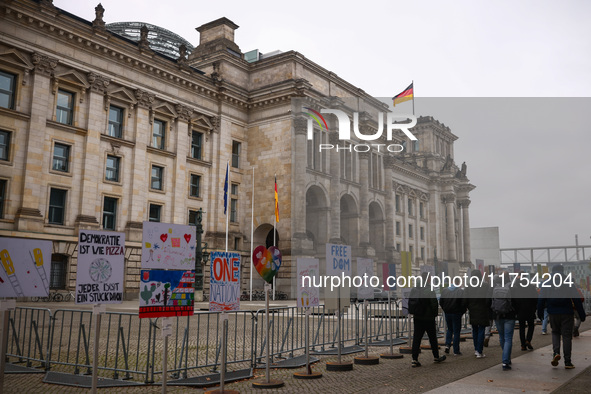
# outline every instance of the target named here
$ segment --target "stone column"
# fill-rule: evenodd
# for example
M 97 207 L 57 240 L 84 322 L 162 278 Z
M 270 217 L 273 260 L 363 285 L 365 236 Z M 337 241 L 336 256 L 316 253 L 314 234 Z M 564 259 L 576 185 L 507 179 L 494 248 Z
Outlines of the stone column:
M 460 205 L 462 209 L 463 237 L 463 242 L 464 252 L 463 259 L 465 264 L 471 264 L 470 234 L 469 211 L 469 206 L 471 201 L 467 199 L 460 201 Z
M 298 237 L 305 236 L 306 230 L 306 192 L 305 188 L 306 182 L 307 150 L 307 120 L 302 117 L 296 117 L 294 121 L 295 147 L 295 155 L 293 163 L 296 168 L 294 172 L 295 176 L 295 190 L 292 192 L 295 200 L 295 210 L 296 214 L 292 216 L 295 223 L 295 227 L 294 237 Z
M 174 133 L 171 129 L 170 138 L 175 137 L 176 141 L 176 156 L 174 160 L 174 166 L 172 170 L 174 173 L 172 183 L 173 183 L 172 198 L 172 217 L 173 223 L 182 224 L 187 224 L 187 207 L 186 203 L 188 194 L 188 186 L 190 179 L 187 169 L 187 158 L 189 155 L 189 151 L 191 144 L 192 128 L 190 122 L 194 110 L 178 103 L 175 107 L 177 115 Z M 202 178 L 201 191 L 201 195 L 203 195 L 203 180 Z
M 451 194 L 447 194 L 443 196 L 443 200 L 446 206 L 447 214 L 446 236 L 447 240 L 448 250 L 447 256 L 448 260 L 453 261 L 457 261 L 456 243 L 455 234 L 455 212 L 454 208 L 455 204 L 455 195 Z
M 331 177 L 330 188 L 330 202 L 331 206 L 330 217 L 330 236 L 329 243 L 341 243 L 340 224 L 340 198 L 339 194 L 340 184 L 340 165 L 339 154 L 334 148 L 330 154 L 330 173 Z M 339 145 L 338 133 L 332 132 L 334 133 L 329 133 L 329 143 L 335 146 Z
M 100 155 L 100 134 L 106 131 L 107 126 L 108 108 L 105 112 L 104 98 L 104 94 L 107 87 L 110 83 L 110 79 L 91 72 L 88 76 L 88 80 L 90 84 L 90 92 L 88 96 L 89 114 L 89 120 L 88 129 L 85 141 L 84 152 L 80 198 L 80 211 L 76 218 L 76 233 L 81 229 L 96 229 L 100 227 L 101 217 L 100 207 L 102 206 L 98 189 L 98 185 L 104 177 L 103 159 Z
M 370 152 L 358 152 L 359 162 L 360 198 L 359 209 L 360 213 L 359 240 L 359 247 L 365 248 L 369 246 L 369 223 L 368 200 L 368 180 L 370 175 L 369 170 L 369 166 Z
M 395 200 L 392 181 L 393 175 L 394 158 L 390 156 L 384 156 L 385 178 L 385 189 L 386 193 L 385 200 L 385 213 L 386 217 L 385 236 L 385 242 L 386 258 L 388 263 L 394 263 L 394 259 L 395 245 L 394 241 L 395 233 L 394 223 L 395 211 Z
M 133 152 L 131 175 L 132 186 L 131 189 L 133 194 L 130 200 L 130 206 L 128 220 L 126 226 L 126 241 L 140 241 L 142 236 L 142 222 L 148 219 L 148 215 L 147 198 L 150 185 L 150 178 L 151 170 L 148 163 L 146 150 L 148 143 L 151 139 L 152 125 L 150 113 L 152 105 L 154 101 L 154 95 L 139 89 L 135 91 L 135 96 L 137 100 L 135 127 L 133 139 L 135 142 L 135 148 Z
M 31 96 L 33 97 L 30 113 L 30 118 L 26 132 L 27 136 L 24 164 L 22 199 L 22 204 L 17 211 L 16 218 L 16 230 L 21 231 L 29 231 L 42 232 L 44 225 L 43 215 L 46 211 L 50 195 L 46 189 L 46 183 L 43 179 L 43 169 L 47 166 L 45 158 L 45 135 L 48 107 L 53 106 L 53 95 L 49 94 L 51 87 L 51 78 L 58 63 L 57 59 L 35 53 L 30 56 L 34 65 Z M 41 198 L 45 195 L 46 199 Z

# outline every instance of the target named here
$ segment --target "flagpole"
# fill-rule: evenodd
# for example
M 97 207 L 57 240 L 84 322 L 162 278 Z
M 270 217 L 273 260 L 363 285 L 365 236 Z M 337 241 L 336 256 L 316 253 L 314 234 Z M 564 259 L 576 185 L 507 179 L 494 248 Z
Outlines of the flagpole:
M 413 105 L 413 117 L 415 114 L 415 93 L 414 84 L 414 80 L 412 80 L 413 92 L 413 101 L 412 99 Z
M 253 285 L 253 274 L 254 270 L 253 255 L 253 248 L 254 226 L 254 172 L 255 168 L 253 165 L 252 171 L 253 169 L 252 178 L 252 205 L 251 212 L 252 210 L 251 219 L 251 245 L 250 258 L 251 262 L 250 271 L 250 301 L 252 301 Z
M 230 213 L 228 209 L 228 204 L 229 206 L 231 187 L 230 182 L 229 161 L 227 161 L 227 165 L 228 185 L 227 184 L 228 189 L 226 193 L 227 193 L 226 204 L 225 211 L 226 209 L 226 232 L 225 247 L 225 251 L 228 252 L 228 233 L 229 219 Z
M 277 247 L 276 235 L 277 233 L 276 227 L 277 225 L 277 216 L 275 211 L 277 210 L 277 202 L 273 196 L 274 207 L 273 208 L 273 246 Z M 276 287 L 275 276 L 273 276 L 273 301 L 275 301 L 275 289 Z M 275 195 L 275 189 L 277 186 L 277 173 L 275 173 L 275 185 L 273 185 L 273 195 Z

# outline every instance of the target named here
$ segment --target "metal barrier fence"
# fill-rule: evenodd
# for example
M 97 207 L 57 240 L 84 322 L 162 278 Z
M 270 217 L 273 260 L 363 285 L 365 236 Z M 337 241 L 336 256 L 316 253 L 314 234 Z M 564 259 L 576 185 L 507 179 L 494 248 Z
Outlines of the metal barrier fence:
M 19 307 L 10 313 L 7 357 L 10 363 L 24 363 L 28 367 L 74 374 L 91 374 L 94 334 L 92 311 L 61 309 L 52 312 L 48 309 Z M 107 312 L 103 315 L 100 331 L 98 372 L 100 376 L 116 379 L 130 380 L 149 384 L 161 379 L 163 343 L 160 328 L 160 319 L 140 319 L 136 313 Z M 265 334 L 264 310 L 230 312 L 227 345 L 227 361 L 229 368 L 256 368 L 265 362 L 265 343 L 269 341 L 271 362 L 292 358 L 305 353 L 305 315 L 298 307 L 282 307 L 270 309 L 270 333 L 268 339 Z M 189 317 L 173 318 L 173 334 L 168 341 L 167 372 L 174 378 L 181 379 L 210 373 L 218 369 L 221 357 L 221 324 L 218 313 L 204 311 Z M 337 315 L 323 306 L 313 308 L 309 321 L 311 350 L 318 354 L 337 349 L 339 329 L 344 347 L 362 344 L 366 338 L 362 304 L 354 303 L 343 314 L 339 328 Z M 368 309 L 368 340 L 370 345 L 390 340 L 390 322 L 394 338 L 407 338 L 409 327 L 408 317 L 404 316 L 400 300 L 370 302 Z M 441 315 L 437 322 L 439 332 L 445 331 L 444 319 Z M 466 328 L 468 320 L 467 314 L 463 323 Z

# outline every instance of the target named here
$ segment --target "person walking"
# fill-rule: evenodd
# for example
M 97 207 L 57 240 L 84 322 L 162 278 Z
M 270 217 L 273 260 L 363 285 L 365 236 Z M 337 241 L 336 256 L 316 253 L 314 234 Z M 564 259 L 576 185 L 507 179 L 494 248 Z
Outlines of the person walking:
M 441 290 L 441 295 L 439 303 L 444 313 L 446 325 L 446 330 L 445 353 L 449 353 L 453 342 L 453 354 L 456 356 L 463 355 L 460 351 L 460 342 L 461 322 L 463 314 L 466 312 L 466 307 L 464 301 L 464 290 L 463 290 L 452 285 Z
M 533 350 L 531 342 L 533 338 L 537 305 L 538 294 L 535 285 L 531 284 L 527 286 L 522 286 L 518 283 L 513 287 L 514 301 L 516 312 L 516 317 L 519 323 L 519 332 L 522 351 Z M 527 278 L 529 274 L 525 273 L 521 273 L 522 277 Z
M 421 274 L 422 282 L 412 289 L 409 295 L 408 310 L 414 317 L 414 324 L 412 348 L 412 367 L 420 367 L 421 365 L 418 360 L 420 349 L 420 345 L 424 334 L 427 333 L 434 359 L 434 362 L 439 363 L 446 359 L 445 355 L 439 356 L 439 347 L 437 341 L 436 323 L 435 320 L 438 315 L 438 305 L 436 297 L 429 284 L 431 279 L 427 271 Z
M 560 353 L 561 341 L 562 336 L 565 369 L 571 369 L 575 368 L 571 361 L 572 345 L 572 340 L 574 321 L 574 310 L 578 311 L 581 321 L 585 321 L 586 317 L 580 297 L 574 286 L 564 283 L 564 267 L 561 265 L 556 265 L 552 267 L 552 280 L 549 282 L 551 287 L 542 287 L 538 300 L 538 316 L 542 316 L 544 308 L 547 308 L 552 335 L 553 356 L 551 362 L 551 366 L 558 366 L 561 357 Z M 559 287 L 555 285 L 557 275 L 561 278 Z
M 491 308 L 495 318 L 495 323 L 498 331 L 500 344 L 502 351 L 502 369 L 505 371 L 511 370 L 511 363 L 512 343 L 516 317 L 514 299 L 511 293 L 510 280 L 504 276 L 505 272 L 495 279 L 491 295 Z
M 467 286 L 464 292 L 464 304 L 469 313 L 469 317 L 472 328 L 472 334 L 475 354 L 476 358 L 482 358 L 486 356 L 483 351 L 485 336 L 485 329 L 490 323 L 491 316 L 490 305 L 490 300 L 488 297 L 488 286 L 483 280 L 479 280 L 479 286 Z M 482 273 L 478 270 L 473 270 L 470 277 L 477 277 L 482 278 Z
M 573 337 L 577 337 L 581 334 L 579 334 L 579 329 L 581 324 L 581 320 L 578 312 L 575 308 L 574 313 L 574 320 Z M 581 299 L 581 302 L 583 306 L 584 304 L 584 297 L 580 287 L 577 285 L 575 285 L 578 293 Z

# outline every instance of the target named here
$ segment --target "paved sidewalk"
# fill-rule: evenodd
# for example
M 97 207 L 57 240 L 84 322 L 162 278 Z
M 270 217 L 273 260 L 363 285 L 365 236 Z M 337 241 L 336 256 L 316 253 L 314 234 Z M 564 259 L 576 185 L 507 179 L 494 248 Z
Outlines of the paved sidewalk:
M 572 359 L 575 369 L 568 370 L 564 369 L 564 358 L 561 359 L 557 368 L 550 365 L 552 354 L 552 345 L 546 346 L 512 359 L 512 371 L 503 371 L 500 364 L 428 392 L 433 394 L 458 393 L 471 393 L 475 392 L 484 393 L 514 392 L 547 393 L 558 389 L 572 380 L 591 366 L 591 331 L 586 331 L 577 339 L 573 339 L 573 350 Z M 591 388 L 587 387 L 587 392 L 591 392 Z M 517 354 L 514 347 L 513 354 Z

